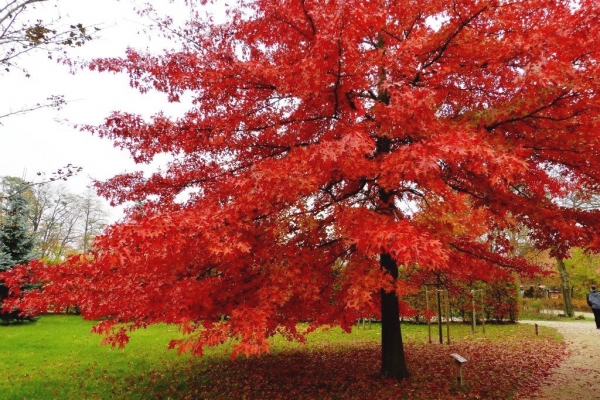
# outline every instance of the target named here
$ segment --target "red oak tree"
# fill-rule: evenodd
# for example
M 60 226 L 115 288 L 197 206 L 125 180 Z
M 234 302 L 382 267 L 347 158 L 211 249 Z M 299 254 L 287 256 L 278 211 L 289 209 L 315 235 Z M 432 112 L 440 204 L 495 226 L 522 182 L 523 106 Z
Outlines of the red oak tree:
M 114 203 L 137 202 L 126 218 L 97 240 L 92 256 L 72 258 L 56 268 L 34 263 L 26 270 L 16 270 L 4 279 L 15 283 L 30 273 L 46 284 L 20 301 L 31 308 L 77 304 L 87 318 L 106 318 L 96 329 L 115 345 L 127 342 L 126 328 L 114 328 L 114 323 L 125 322 L 133 329 L 160 322 L 181 324 L 190 337 L 171 346 L 201 354 L 203 347 L 238 338 L 234 353 L 256 354 L 268 350 L 267 338 L 278 332 L 289 338 L 303 338 L 295 328 L 298 321 L 309 321 L 311 327 L 335 323 L 347 328 L 368 310 L 380 308 L 382 321 L 382 374 L 399 379 L 408 378 L 400 332 L 398 298 L 431 274 L 450 280 L 494 280 L 516 273 L 534 273 L 535 267 L 514 256 L 503 230 L 527 225 L 537 246 L 563 256 L 572 245 L 594 246 L 600 220 L 597 212 L 566 207 L 559 200 L 572 186 L 596 192 L 600 183 L 600 49 L 600 7 L 596 0 L 429 0 L 240 0 L 228 10 L 228 21 L 220 24 L 196 16 L 177 33 L 182 47 L 158 56 L 129 50 L 125 58 L 96 60 L 88 65 L 95 70 L 128 73 L 135 88 L 165 92 L 171 102 L 191 93 L 194 102 L 181 118 L 168 118 L 160 113 L 149 119 L 117 111 L 101 126 L 88 129 L 129 151 L 137 162 L 146 163 L 162 152 L 175 157 L 165 170 L 146 177 L 139 173 L 121 174 L 99 185 L 100 192 Z

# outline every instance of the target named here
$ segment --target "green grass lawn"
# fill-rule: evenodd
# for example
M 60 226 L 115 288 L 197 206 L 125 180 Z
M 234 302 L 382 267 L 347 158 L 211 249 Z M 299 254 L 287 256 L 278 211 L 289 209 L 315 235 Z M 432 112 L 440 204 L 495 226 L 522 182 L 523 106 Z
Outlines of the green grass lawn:
M 559 338 L 554 331 L 541 327 L 539 336 L 535 336 L 530 326 L 506 325 L 488 325 L 486 334 L 471 335 L 470 325 L 453 325 L 451 331 L 452 345 L 427 344 L 427 325 L 402 324 L 402 328 L 411 379 L 401 384 L 378 377 L 380 328 L 376 323 L 366 329 L 356 329 L 349 335 L 338 329 L 322 329 L 310 335 L 308 344 L 291 343 L 278 336 L 273 338 L 271 354 L 247 359 L 243 357 L 234 362 L 230 360 L 230 346 L 224 345 L 207 351 L 205 357 L 197 358 L 166 349 L 169 340 L 181 336 L 176 327 L 161 325 L 133 332 L 130 343 L 123 349 L 115 349 L 100 344 L 102 337 L 89 333 L 93 324 L 76 316 L 44 315 L 36 322 L 0 327 L 0 399 L 77 399 L 232 398 L 407 398 L 457 398 L 467 393 L 495 398 L 510 398 L 514 393 L 514 388 L 536 379 L 536 371 L 543 371 L 547 355 L 560 352 Z M 524 375 L 506 378 L 506 385 L 496 383 L 489 388 L 478 381 L 488 380 L 482 373 L 501 373 L 503 369 L 513 368 L 497 362 L 499 357 L 509 363 L 514 352 L 517 360 L 526 359 Z M 453 368 L 448 355 L 458 351 L 470 360 L 466 387 L 456 388 L 451 377 Z M 527 343 L 534 349 L 532 359 L 524 348 Z M 477 364 L 495 363 L 493 370 L 487 365 L 484 372 Z M 433 341 L 437 340 L 437 330 L 432 329 Z M 528 355 L 524 358 L 518 355 L 519 351 Z M 540 358 L 536 353 L 548 353 Z
M 125 349 L 115 349 L 100 344 L 102 337 L 90 333 L 93 323 L 76 316 L 42 316 L 37 322 L 4 326 L 0 326 L 0 398 L 44 399 L 49 398 L 110 398 L 119 393 L 136 393 L 136 386 L 145 385 L 152 374 L 161 371 L 167 371 L 186 362 L 191 357 L 179 356 L 174 352 L 164 350 L 170 338 L 179 336 L 175 327 L 157 326 L 133 333 L 135 338 Z

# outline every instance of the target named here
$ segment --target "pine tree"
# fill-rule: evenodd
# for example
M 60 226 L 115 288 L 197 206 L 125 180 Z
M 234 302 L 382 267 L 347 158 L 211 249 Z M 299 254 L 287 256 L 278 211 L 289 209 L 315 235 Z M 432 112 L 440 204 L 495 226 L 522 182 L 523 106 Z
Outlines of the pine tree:
M 0 242 L 0 270 L 5 270 L 5 265 L 10 265 L 12 264 L 12 260 L 10 256 L 8 248 L 3 244 L 5 243 Z
M 4 261 L 0 257 L 0 268 L 6 270 L 16 265 L 29 262 L 33 257 L 35 242 L 28 218 L 29 214 L 29 205 L 26 196 L 26 187 L 22 181 L 15 178 L 4 178 L 5 194 L 6 200 L 2 207 L 2 218 L 0 221 L 0 241 L 5 249 L 1 250 L 5 254 Z
M 33 258 L 34 254 L 35 240 L 28 221 L 29 207 L 25 193 L 27 188 L 23 182 L 16 178 L 4 178 L 2 182 L 4 187 L 3 194 L 4 201 L 1 205 L 0 210 L 0 271 L 5 271 L 10 269 L 17 265 L 28 263 Z M 17 311 L 6 313 L 1 313 L 0 318 L 5 321 L 15 319 L 18 315 Z M 8 289 L 0 282 L 0 303 L 8 294 Z

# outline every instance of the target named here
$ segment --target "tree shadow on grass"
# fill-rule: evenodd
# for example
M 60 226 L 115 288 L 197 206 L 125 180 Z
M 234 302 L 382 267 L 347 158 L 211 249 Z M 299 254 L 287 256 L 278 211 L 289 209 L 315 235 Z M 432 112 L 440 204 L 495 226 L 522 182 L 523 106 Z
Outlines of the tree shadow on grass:
M 29 323 L 34 323 L 39 320 L 39 317 L 23 317 L 19 316 L 19 312 L 12 312 L 10 313 L 4 313 L 0 314 L 0 326 L 15 325 L 23 325 Z
M 234 361 L 209 359 L 191 360 L 188 365 L 166 372 L 157 373 L 148 377 L 142 395 L 148 398 L 209 399 L 361 399 L 369 398 L 386 399 L 461 399 L 468 398 L 509 399 L 517 395 L 529 395 L 536 391 L 549 369 L 559 361 L 564 347 L 556 341 L 526 340 L 499 343 L 484 340 L 450 345 L 405 344 L 406 357 L 411 375 L 410 379 L 400 382 L 383 378 L 379 374 L 381 356 L 379 347 L 373 343 L 339 346 L 321 346 L 244 359 Z M 450 355 L 457 352 L 469 360 L 465 366 L 465 384 L 459 388 L 455 382 L 454 365 Z

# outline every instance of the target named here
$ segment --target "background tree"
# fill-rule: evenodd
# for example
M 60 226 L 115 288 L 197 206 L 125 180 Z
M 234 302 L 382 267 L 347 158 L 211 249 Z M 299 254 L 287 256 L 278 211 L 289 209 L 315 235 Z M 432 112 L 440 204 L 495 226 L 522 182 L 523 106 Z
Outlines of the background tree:
M 566 267 L 570 272 L 570 276 L 572 284 L 573 297 L 583 299 L 589 291 L 589 286 L 600 283 L 600 255 L 578 248 L 572 250 L 570 257 L 565 260 Z
M 35 238 L 36 246 L 35 250 L 36 256 L 51 262 L 61 261 L 65 255 L 85 253 L 91 248 L 93 240 L 106 226 L 108 215 L 104 205 L 93 191 L 89 190 L 81 195 L 72 193 L 56 179 L 52 179 L 33 184 L 22 181 L 22 192 L 28 208 L 27 218 L 31 231 Z M 0 199 L 7 201 L 13 197 L 14 193 L 0 190 Z M 15 178 L 4 178 L 10 180 Z
M 571 208 L 591 211 L 600 209 L 600 199 L 595 188 L 587 188 L 587 190 L 583 190 L 576 185 L 572 185 L 570 189 L 558 200 L 564 205 Z M 572 318 L 575 314 L 572 297 L 574 290 L 574 282 L 572 281 L 571 272 L 573 269 L 573 263 L 560 256 L 556 256 L 556 268 L 559 274 L 560 278 L 563 306 L 565 315 Z M 575 249 L 581 256 L 581 250 L 588 253 L 595 250 L 585 247 Z M 557 172 L 560 178 L 567 180 L 567 185 L 570 183 L 566 177 L 561 177 L 560 168 Z M 586 265 L 591 266 L 588 262 Z
M 96 194 L 90 190 L 86 191 L 83 195 L 75 195 L 68 192 L 64 186 L 53 186 L 53 196 L 48 207 L 42 215 L 40 227 L 37 232 L 40 242 L 41 256 L 49 260 L 60 261 L 66 255 L 70 253 L 85 253 L 91 249 L 94 238 L 105 228 L 108 215 L 102 203 Z
M 2 244 L 2 251 L 4 260 L 0 267 L 5 270 L 19 264 L 27 263 L 34 257 L 35 240 L 28 219 L 30 211 L 26 196 L 28 189 L 27 183 L 17 178 L 3 178 L 1 182 L 3 192 L 8 193 L 8 198 L 1 202 L 0 215 L 0 241 Z
M 78 207 L 81 220 L 81 224 L 78 248 L 82 253 L 87 253 L 92 247 L 93 241 L 95 237 L 102 233 L 107 224 L 108 214 L 103 204 L 96 194 L 91 190 L 89 190 L 79 197 Z
M 60 243 L 64 238 L 63 226 L 73 213 L 75 199 L 67 190 L 64 186 L 52 186 L 45 189 L 41 199 L 43 206 L 37 207 L 36 211 L 38 215 L 39 222 L 36 226 L 35 233 L 40 245 L 40 257 L 49 257 L 54 250 L 59 251 Z M 38 203 L 36 198 L 34 203 Z M 64 240 L 69 241 L 69 237 Z
M 28 220 L 29 210 L 26 194 L 29 188 L 25 182 L 17 178 L 3 178 L 1 182 L 2 192 L 9 194 L 6 198 L 0 202 L 0 271 L 8 271 L 16 265 L 28 263 L 34 256 L 35 240 Z M 10 310 L 7 312 L 0 312 L 0 318 L 3 320 L 11 320 L 17 317 L 18 311 Z M 8 296 L 9 288 L 0 280 L 0 305 Z
M 128 320 L 132 329 L 159 322 L 178 323 L 189 336 L 170 345 L 201 355 L 203 347 L 238 337 L 233 355 L 268 351 L 268 337 L 278 332 L 289 338 L 303 338 L 295 323 L 310 320 L 311 328 L 336 323 L 347 329 L 367 310 L 380 308 L 382 321 L 382 374 L 401 380 L 409 375 L 401 342 L 398 296 L 412 292 L 432 275 L 448 282 L 500 282 L 516 274 L 533 274 L 539 269 L 517 256 L 504 231 L 526 227 L 536 248 L 549 250 L 552 257 L 565 257 L 571 246 L 597 247 L 600 215 L 596 210 L 575 209 L 555 202 L 574 185 L 583 191 L 594 190 L 600 182 L 599 70 L 600 10 L 595 1 L 499 1 L 495 0 L 371 1 L 239 1 L 228 10 L 228 21 L 217 25 L 197 11 L 181 30 L 163 21 L 164 32 L 182 40 L 178 49 L 157 56 L 129 50 L 125 58 L 98 60 L 89 64 L 94 70 L 129 73 L 132 85 L 143 92 L 156 88 L 174 102 L 191 93 L 193 100 L 187 113 L 173 120 L 159 113 L 150 119 L 117 111 L 101 126 L 88 129 L 130 151 L 135 161 L 148 164 L 158 153 L 169 153 L 175 158 L 166 169 L 146 178 L 141 172 L 120 175 L 98 187 L 113 203 L 138 202 L 125 222 L 112 226 L 96 241 L 97 249 L 91 258 L 73 257 L 51 270 L 37 262 L 4 278 L 16 284 L 33 272 L 38 280 L 52 283 L 20 302 L 30 307 L 81 305 L 86 318 L 106 318 L 94 330 L 108 335 L 107 342 L 122 345 L 128 341 L 125 327 L 113 325 Z M 399 275 L 399 268 L 415 268 L 407 280 Z M 556 179 L 556 167 L 569 179 Z

